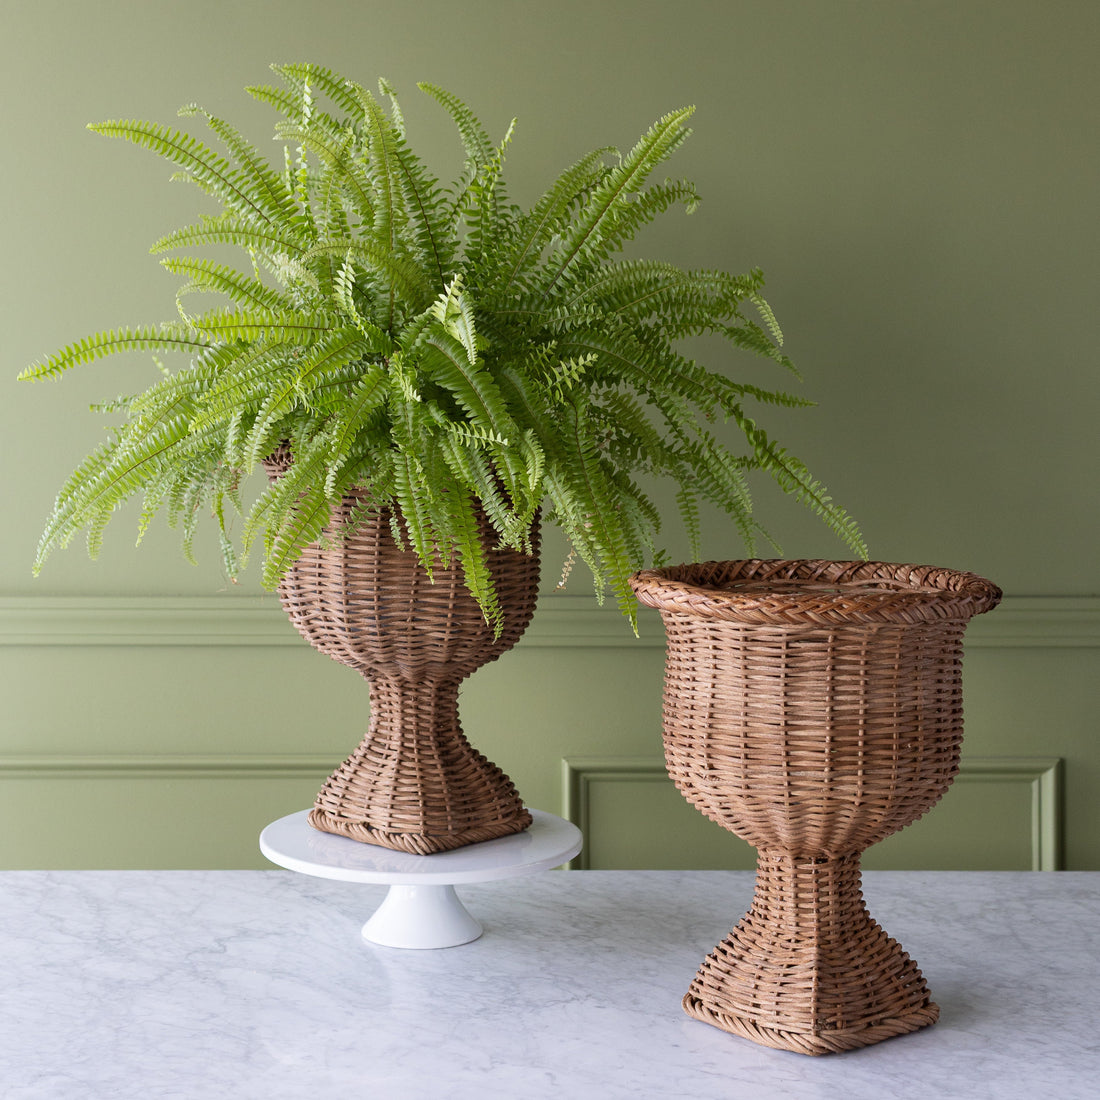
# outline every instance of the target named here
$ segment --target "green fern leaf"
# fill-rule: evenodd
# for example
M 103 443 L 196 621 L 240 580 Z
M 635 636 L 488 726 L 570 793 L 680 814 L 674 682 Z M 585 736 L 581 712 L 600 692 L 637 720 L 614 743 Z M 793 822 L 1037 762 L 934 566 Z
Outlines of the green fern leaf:
M 502 277 L 489 288 L 495 292 L 492 300 L 495 305 L 508 300 L 514 288 L 525 288 L 530 274 L 534 270 L 546 247 L 567 222 L 571 209 L 602 180 L 608 170 L 604 163 L 607 156 L 615 152 L 611 147 L 593 150 L 562 173 L 520 222 L 514 235 L 507 238 L 498 261 Z
M 435 331 L 427 337 L 420 351 L 420 362 L 425 372 L 431 379 L 451 393 L 470 418 L 471 423 L 476 427 L 491 433 L 497 438 L 508 440 L 515 434 L 515 427 L 496 382 L 490 374 L 479 366 L 471 363 L 463 346 L 447 332 Z
M 752 420 L 743 414 L 735 414 L 735 419 L 754 448 L 754 456 L 760 467 L 770 473 L 784 491 L 794 496 L 821 518 L 834 533 L 860 557 L 867 557 L 867 548 L 855 523 L 849 515 L 835 503 L 821 484 L 813 479 L 805 465 L 783 448 L 776 446 Z
M 314 89 L 327 95 L 336 107 L 345 114 L 355 114 L 358 104 L 355 83 L 324 67 L 307 63 L 271 64 L 271 69 L 280 75 L 292 90 L 296 92 L 299 104 L 309 94 L 311 99 Z
M 212 217 L 204 217 L 199 222 L 183 227 L 163 236 L 152 245 L 150 253 L 157 254 L 177 249 L 208 245 L 233 245 L 269 256 L 284 254 L 300 258 L 308 252 L 309 242 L 303 242 L 283 227 L 250 224 L 231 213 Z
M 377 217 L 375 207 L 376 197 L 370 176 L 357 158 L 353 155 L 358 143 L 358 136 L 352 127 L 345 127 L 339 134 L 331 136 L 318 132 L 306 124 L 287 122 L 276 126 L 276 136 L 285 141 L 293 142 L 315 154 L 325 165 L 331 174 L 330 183 L 335 184 L 350 201 L 355 211 L 365 225 L 373 226 Z
M 499 637 L 504 625 L 504 617 L 495 590 L 473 505 L 468 495 L 460 492 L 447 495 L 449 530 L 462 567 L 464 580 L 467 588 L 481 609 L 487 624 L 493 628 L 494 638 Z
M 281 175 L 273 170 L 251 143 L 226 121 L 211 114 L 196 105 L 192 105 L 179 111 L 180 116 L 201 115 L 214 133 L 218 136 L 238 165 L 237 172 L 249 184 L 248 191 L 263 208 L 272 221 L 292 224 L 299 214 L 293 193 L 287 188 Z
M 267 223 L 271 221 L 262 193 L 257 192 L 254 180 L 232 168 L 230 164 L 202 142 L 188 134 L 152 123 L 133 120 L 111 120 L 87 126 L 89 130 L 107 136 L 123 139 L 153 152 L 181 166 L 198 185 L 244 218 Z
M 544 295 L 548 294 L 558 282 L 576 266 L 598 254 L 605 241 L 613 241 L 611 234 L 615 227 L 616 217 L 641 189 L 652 170 L 673 152 L 691 134 L 684 124 L 695 108 L 686 108 L 662 117 L 646 132 L 620 165 L 613 169 L 594 190 L 547 264 L 545 280 L 541 288 Z
M 494 153 L 494 147 L 481 123 L 466 104 L 456 96 L 433 84 L 421 82 L 417 86 L 442 106 L 451 117 L 458 129 L 463 142 L 467 158 L 477 171 L 492 160 Z
M 343 381 L 359 372 L 347 369 L 359 363 L 366 349 L 362 338 L 355 329 L 344 329 L 327 334 L 326 338 L 317 342 L 300 361 L 292 361 L 288 369 L 271 379 L 267 393 L 257 411 L 254 424 L 244 448 L 245 465 L 250 471 L 266 455 L 268 443 L 274 426 L 299 406 L 308 406 L 315 390 L 335 377 Z
M 575 401 L 572 408 L 570 446 L 577 463 L 569 484 L 582 511 L 583 518 L 579 527 L 574 521 L 570 534 L 574 542 L 580 545 L 592 538 L 595 542 L 593 557 L 610 582 L 618 606 L 636 631 L 636 604 L 629 582 L 630 575 L 634 572 L 633 561 L 616 507 L 617 494 L 613 490 L 597 456 L 587 430 L 585 409 L 581 401 Z
M 17 377 L 21 380 L 33 380 L 58 376 L 75 366 L 92 362 L 109 355 L 127 351 L 195 352 L 204 350 L 210 346 L 210 340 L 201 334 L 191 331 L 181 324 L 170 324 L 132 329 L 128 328 L 100 333 L 70 345 L 58 352 L 25 368 Z
M 259 280 L 245 275 L 227 266 L 210 260 L 185 257 L 170 257 L 160 260 L 161 265 L 170 272 L 190 278 L 190 282 L 177 293 L 177 297 L 189 292 L 205 292 L 223 294 L 242 307 L 273 313 L 293 312 L 294 304 L 282 293 L 272 289 Z
M 379 277 L 381 287 L 388 298 L 394 295 L 416 312 L 420 312 L 432 299 L 435 293 L 431 284 L 411 260 L 388 251 L 381 245 L 369 240 L 339 240 L 316 245 L 305 257 L 307 263 L 320 256 L 338 256 L 342 260 L 350 259 Z M 391 320 L 387 301 L 387 314 L 385 327 L 389 327 Z
M 330 432 L 330 449 L 329 466 L 325 481 L 325 493 L 332 498 L 336 495 L 337 478 L 341 470 L 352 458 L 353 441 L 364 426 L 385 403 L 388 396 L 388 380 L 384 369 L 377 365 L 371 365 L 357 382 L 349 399 L 341 403 L 340 413 L 334 418 Z
M 291 311 L 278 312 L 216 310 L 187 318 L 187 324 L 197 332 L 221 342 L 260 340 L 278 344 L 309 344 L 332 333 L 338 326 L 337 318 L 321 313 L 304 314 Z

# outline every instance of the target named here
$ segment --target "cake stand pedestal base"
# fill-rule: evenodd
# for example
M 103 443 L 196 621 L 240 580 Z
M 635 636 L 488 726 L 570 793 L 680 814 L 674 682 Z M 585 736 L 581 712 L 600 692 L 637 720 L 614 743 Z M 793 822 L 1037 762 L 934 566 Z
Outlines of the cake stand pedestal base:
M 549 813 L 532 810 L 533 824 L 523 832 L 431 855 L 415 855 L 319 831 L 307 824 L 308 809 L 271 822 L 260 835 L 260 849 L 266 858 L 287 869 L 312 876 L 360 883 L 390 886 L 385 900 L 362 928 L 363 939 L 382 946 L 407 949 L 434 949 L 457 946 L 477 939 L 483 931 L 479 922 L 466 910 L 454 886 L 519 877 L 551 869 L 571 859 L 582 849 L 582 835 L 574 824 Z

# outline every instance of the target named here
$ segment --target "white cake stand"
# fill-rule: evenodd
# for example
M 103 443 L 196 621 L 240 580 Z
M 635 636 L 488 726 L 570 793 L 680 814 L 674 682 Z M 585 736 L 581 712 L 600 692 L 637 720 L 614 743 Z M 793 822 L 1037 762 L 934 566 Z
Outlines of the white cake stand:
M 582 834 L 574 824 L 549 813 L 532 809 L 533 824 L 524 832 L 436 854 L 422 856 L 397 851 L 316 830 L 307 823 L 308 809 L 271 822 L 261 833 L 259 844 L 264 857 L 287 869 L 316 877 L 390 886 L 383 903 L 361 929 L 364 939 L 387 947 L 425 949 L 450 947 L 473 941 L 482 934 L 482 926 L 464 907 L 454 890 L 456 884 L 477 883 L 529 875 L 553 868 L 574 857 L 582 848 Z

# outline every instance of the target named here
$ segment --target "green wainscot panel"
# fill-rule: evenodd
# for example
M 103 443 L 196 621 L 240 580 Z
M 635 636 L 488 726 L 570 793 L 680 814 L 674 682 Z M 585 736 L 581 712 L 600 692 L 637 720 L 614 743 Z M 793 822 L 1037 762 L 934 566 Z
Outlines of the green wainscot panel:
M 942 801 L 917 822 L 867 851 L 863 865 L 870 869 L 1003 870 L 1055 870 L 1061 868 L 1061 761 L 1056 758 L 983 758 L 964 759 L 959 776 Z M 752 869 L 756 856 L 751 846 L 704 817 L 684 800 L 665 773 L 662 761 L 649 757 L 574 757 L 563 761 L 564 813 L 585 832 L 585 848 L 571 867 L 589 869 Z
M 0 869 L 229 869 L 272 868 L 258 850 L 258 834 L 271 820 L 310 806 L 332 763 L 308 758 L 196 758 L 0 758 Z

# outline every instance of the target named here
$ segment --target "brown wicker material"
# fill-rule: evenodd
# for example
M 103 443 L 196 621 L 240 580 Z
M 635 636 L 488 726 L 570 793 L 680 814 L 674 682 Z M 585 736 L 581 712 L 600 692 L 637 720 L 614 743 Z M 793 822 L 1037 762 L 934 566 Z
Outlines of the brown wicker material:
M 683 1002 L 688 1014 L 766 1045 L 817 1055 L 860 1047 L 931 1024 L 939 1014 L 918 968 L 867 913 L 860 890 L 860 856 L 866 848 L 917 819 L 939 800 L 957 772 L 962 733 L 961 684 L 962 638 L 968 619 L 997 605 L 1000 589 L 973 574 L 920 566 L 865 562 L 754 560 L 693 564 L 637 573 L 631 581 L 640 603 L 660 610 L 668 634 L 663 732 L 668 772 L 690 803 L 758 849 L 757 883 L 751 910 L 702 965 Z
M 533 615 L 539 584 L 538 532 L 535 528 L 533 555 L 507 550 L 490 550 L 491 567 L 506 625 L 497 639 L 465 585 L 460 564 L 434 565 L 431 581 L 412 551 L 397 548 L 385 512 L 347 534 L 341 531 L 351 511 L 365 502 L 351 495 L 336 509 L 323 537 L 309 547 L 278 588 L 281 601 L 295 627 L 316 649 L 360 672 L 370 684 L 370 730 L 354 753 L 331 775 L 319 793 L 308 820 L 316 829 L 415 854 L 430 854 L 523 831 L 533 821 L 507 775 L 470 745 L 459 724 L 457 701 L 460 683 L 478 667 L 500 656 L 517 642 Z M 490 526 L 482 515 L 482 537 L 490 540 Z

